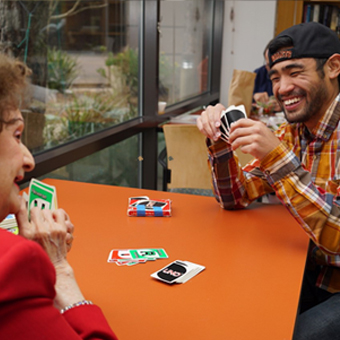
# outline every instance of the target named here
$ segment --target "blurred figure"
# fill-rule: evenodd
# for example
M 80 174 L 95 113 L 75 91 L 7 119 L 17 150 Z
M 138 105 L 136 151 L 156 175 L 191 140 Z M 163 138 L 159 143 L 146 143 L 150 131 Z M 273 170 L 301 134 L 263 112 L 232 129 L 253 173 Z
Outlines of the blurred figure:
M 268 48 L 272 40 L 266 45 L 266 46 L 263 52 L 264 60 L 265 60 L 265 64 L 258 68 L 253 71 L 257 74 L 256 75 L 254 87 L 253 96 L 254 105 L 268 107 L 271 112 L 277 112 L 282 111 L 277 101 L 273 95 L 272 83 L 269 77 L 269 67 Z

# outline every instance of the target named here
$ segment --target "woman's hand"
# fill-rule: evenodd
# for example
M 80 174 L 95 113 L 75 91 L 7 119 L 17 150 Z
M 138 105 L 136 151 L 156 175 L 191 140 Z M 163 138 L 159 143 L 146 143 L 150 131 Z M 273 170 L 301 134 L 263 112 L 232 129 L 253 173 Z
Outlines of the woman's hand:
M 66 253 L 71 249 L 73 238 L 74 227 L 67 214 L 63 209 L 58 209 L 53 211 L 49 210 L 42 210 L 36 207 L 31 209 L 30 213 L 31 221 L 28 220 L 28 212 L 26 206 L 26 202 L 22 199 L 20 210 L 16 216 L 19 229 L 19 234 L 40 244 L 47 253 L 53 263 L 57 262 L 62 258 L 66 258 Z
M 56 270 L 56 285 L 55 283 L 56 296 L 54 302 L 56 308 L 61 309 L 71 304 L 84 300 L 84 297 L 76 281 L 72 267 L 68 263 L 66 258 L 67 252 L 71 247 L 73 238 L 73 233 L 74 227 L 64 209 L 58 209 L 53 211 L 49 210 L 42 210 L 37 207 L 31 209 L 30 213 L 31 221 L 28 220 L 28 214 L 25 200 L 22 199 L 20 210 L 16 216 L 20 235 L 28 239 L 35 241 L 41 245 L 48 255 Z

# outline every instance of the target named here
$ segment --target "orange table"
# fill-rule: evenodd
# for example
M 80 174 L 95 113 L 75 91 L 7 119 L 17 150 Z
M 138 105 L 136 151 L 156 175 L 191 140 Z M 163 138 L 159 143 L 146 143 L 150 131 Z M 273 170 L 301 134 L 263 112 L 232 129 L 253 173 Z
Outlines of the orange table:
M 68 211 L 76 228 L 74 244 L 69 259 L 75 270 L 78 281 L 86 298 L 92 300 L 101 307 L 111 326 L 121 340 L 165 340 L 169 339 L 188 340 L 203 340 L 291 339 L 293 331 L 309 239 L 282 205 L 266 206 L 259 205 L 242 211 L 226 211 L 220 208 L 214 198 L 164 192 L 53 180 L 44 180 L 56 186 L 59 206 Z M 129 267 L 120 267 L 106 261 L 110 250 L 126 248 L 165 248 L 170 258 Z M 127 217 L 128 197 L 147 194 L 151 199 L 172 198 L 173 216 L 168 218 L 138 217 Z M 206 270 L 184 284 L 169 285 L 151 278 L 150 274 L 177 259 L 191 261 L 205 266 Z

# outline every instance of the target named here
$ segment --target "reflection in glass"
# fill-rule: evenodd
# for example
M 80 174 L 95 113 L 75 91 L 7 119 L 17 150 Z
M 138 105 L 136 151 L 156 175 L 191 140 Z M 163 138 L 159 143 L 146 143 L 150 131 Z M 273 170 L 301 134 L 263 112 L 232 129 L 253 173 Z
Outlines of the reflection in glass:
M 23 113 L 26 125 L 24 140 L 33 152 L 50 148 L 130 119 L 138 115 L 138 43 L 140 14 L 140 1 L 108 0 L 89 1 L 85 0 L 71 1 L 48 0 L 50 1 L 1 1 L 0 8 L 0 51 L 8 53 L 26 62 L 33 72 L 32 79 L 33 87 L 32 92 L 34 101 Z
M 139 136 L 137 135 L 132 137 L 79 160 L 74 162 L 45 175 L 38 179 L 48 178 L 52 178 L 75 181 L 130 187 L 140 187 L 139 178 L 139 172 L 140 164 L 138 150 Z
M 212 25 L 212 8 L 213 2 L 210 0 L 167 0 L 161 2 L 160 42 L 159 73 L 160 82 L 159 87 L 159 101 L 163 101 L 170 105 L 197 95 L 209 90 L 208 75 L 211 39 L 210 32 Z

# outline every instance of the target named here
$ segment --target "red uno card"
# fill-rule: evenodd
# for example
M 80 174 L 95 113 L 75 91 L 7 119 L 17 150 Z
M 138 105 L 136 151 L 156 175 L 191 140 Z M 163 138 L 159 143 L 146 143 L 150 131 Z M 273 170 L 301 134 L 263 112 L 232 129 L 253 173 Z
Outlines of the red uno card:
M 146 195 L 141 197 L 135 197 L 129 198 L 128 210 L 127 212 L 128 216 L 147 217 L 171 217 L 171 199 L 150 200 Z

